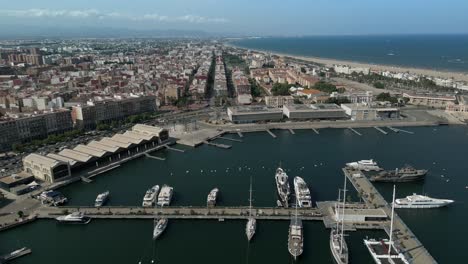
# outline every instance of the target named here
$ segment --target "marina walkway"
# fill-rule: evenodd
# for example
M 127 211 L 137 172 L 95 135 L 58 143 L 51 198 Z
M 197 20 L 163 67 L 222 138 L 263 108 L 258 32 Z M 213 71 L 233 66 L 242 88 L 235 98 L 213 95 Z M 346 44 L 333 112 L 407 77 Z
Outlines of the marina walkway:
M 57 216 L 78 211 L 83 212 L 84 214 L 93 218 L 110 219 L 151 219 L 155 217 L 155 211 L 158 215 L 173 219 L 248 219 L 249 215 L 249 207 L 178 207 L 149 208 L 139 207 L 103 207 L 99 208 L 91 207 L 41 207 L 36 212 L 38 218 L 56 218 Z M 295 212 L 295 208 L 252 208 L 252 214 L 256 219 L 273 220 L 290 220 Z M 303 220 L 313 220 L 322 221 L 322 215 L 317 208 L 298 208 L 298 216 Z
M 399 216 L 395 211 L 394 218 L 394 230 L 393 239 L 395 240 L 395 244 L 401 249 L 401 252 L 408 256 L 412 263 L 417 264 L 426 264 L 437 263 L 434 259 Z M 343 172 L 355 188 L 367 205 L 371 208 L 382 208 L 387 215 L 391 215 L 391 207 L 368 179 L 359 171 L 343 168 Z M 384 228 L 388 235 L 390 228 L 387 224 Z

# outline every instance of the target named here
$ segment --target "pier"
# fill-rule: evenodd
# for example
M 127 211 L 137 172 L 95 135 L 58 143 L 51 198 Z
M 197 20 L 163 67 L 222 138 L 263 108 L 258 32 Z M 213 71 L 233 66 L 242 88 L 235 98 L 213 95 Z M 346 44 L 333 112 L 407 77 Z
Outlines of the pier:
M 166 158 L 156 157 L 158 156 L 153 156 L 147 153 L 145 153 L 145 156 L 149 158 L 153 158 L 152 159 L 164 161 L 165 159 Z
M 36 212 L 38 218 L 47 219 L 54 219 L 59 216 L 64 214 L 64 212 L 70 213 L 79 211 L 92 218 L 101 219 L 152 219 L 156 216 L 163 216 L 170 219 L 197 219 L 201 220 L 206 219 L 243 219 L 247 220 L 249 217 L 249 206 L 235 207 L 220 207 L 218 206 L 211 208 L 205 206 L 201 207 L 193 207 L 189 206 L 179 207 L 164 207 L 156 209 L 152 207 L 134 207 L 102 207 L 98 208 L 92 207 L 42 207 Z M 295 213 L 295 208 L 284 208 L 278 207 L 274 208 L 268 207 L 260 207 L 258 208 L 252 208 L 252 215 L 258 220 L 290 220 Z M 322 215 L 319 209 L 315 208 L 298 208 L 297 211 L 300 218 L 307 221 L 322 221 Z
M 206 141 L 202 142 L 207 145 L 215 146 L 216 147 L 225 149 L 229 149 L 233 146 L 224 144 L 217 143 Z
M 318 129 L 314 128 L 311 129 L 318 135 L 319 133 Z
M 221 136 L 217 137 L 220 139 L 236 142 L 243 142 L 243 141 L 239 139 L 235 139 Z
M 266 132 L 267 132 L 274 138 L 276 138 L 276 136 L 271 130 L 267 129 L 266 128 Z
M 354 129 L 350 127 L 348 127 L 348 129 L 355 133 L 357 135 L 361 136 L 363 135 Z
M 82 176 L 81 178 L 80 176 L 81 181 L 82 181 L 86 183 L 92 183 L 92 180 L 86 177 Z
M 401 129 L 398 129 L 398 131 L 403 132 L 409 134 L 414 134 L 414 132 Z
M 382 129 L 376 126 L 374 128 L 380 132 L 385 135 L 389 134 L 388 133 Z
M 237 133 L 240 138 L 244 137 L 243 136 L 243 135 L 239 130 Z
M 399 131 L 399 130 L 390 126 L 387 126 L 388 129 L 396 133 L 400 132 Z
M 394 231 L 393 238 L 396 246 L 401 249 L 401 252 L 407 256 L 411 263 L 418 264 L 426 264 L 437 263 L 434 259 L 399 216 L 395 211 L 394 216 Z M 391 205 L 387 203 L 383 197 L 368 179 L 361 171 L 342 168 L 345 175 L 355 188 L 369 208 L 380 208 L 384 210 L 387 215 L 391 215 Z M 384 230 L 389 234 L 389 224 L 384 226 Z
M 18 258 L 32 253 L 32 250 L 28 248 L 25 247 L 14 251 L 8 254 L 1 256 L 0 257 L 0 263 L 5 263 L 13 260 Z
M 295 133 L 293 129 L 288 129 L 291 134 L 294 135 Z
M 185 151 L 185 150 L 174 148 L 167 145 L 166 146 L 165 145 L 166 149 L 175 151 L 184 153 Z

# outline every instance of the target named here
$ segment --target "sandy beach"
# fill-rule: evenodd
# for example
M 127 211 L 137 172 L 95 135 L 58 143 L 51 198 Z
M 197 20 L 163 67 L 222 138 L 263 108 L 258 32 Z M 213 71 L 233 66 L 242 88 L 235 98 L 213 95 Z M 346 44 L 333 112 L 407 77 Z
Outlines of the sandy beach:
M 434 77 L 438 77 L 448 79 L 452 78 L 457 81 L 461 81 L 468 82 L 468 73 L 428 69 L 419 68 L 403 67 L 393 65 L 389 65 L 373 64 L 357 62 L 324 58 L 305 56 L 301 56 L 270 51 L 266 50 L 250 49 L 233 45 L 230 43 L 226 46 L 248 50 L 252 50 L 257 52 L 273 54 L 278 56 L 287 57 L 313 62 L 325 65 L 329 67 L 336 65 L 347 65 L 353 67 L 360 67 L 369 68 L 372 70 L 382 71 L 399 72 L 406 72 L 414 74 L 429 76 Z

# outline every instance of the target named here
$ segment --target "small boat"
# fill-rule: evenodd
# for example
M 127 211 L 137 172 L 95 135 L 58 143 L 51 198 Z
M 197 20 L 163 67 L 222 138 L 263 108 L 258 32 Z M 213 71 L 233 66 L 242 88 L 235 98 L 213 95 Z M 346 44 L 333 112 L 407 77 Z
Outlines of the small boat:
M 145 196 L 144 195 L 142 206 L 145 207 L 150 207 L 154 205 L 160 188 L 159 185 L 156 185 L 146 191 Z
M 215 206 L 217 201 L 217 197 L 219 190 L 218 188 L 215 188 L 211 190 L 207 197 L 207 206 L 211 206 L 209 207 Z
M 418 195 L 414 193 L 414 194 L 401 199 L 396 199 L 394 203 L 395 208 L 437 208 L 446 206 L 454 202 L 453 200 L 443 199 L 439 199 L 428 197 L 429 196 Z
M 173 187 L 171 187 L 167 185 L 163 185 L 159 194 L 157 202 L 157 205 L 162 206 L 170 205 L 172 199 L 173 193 Z
M 60 216 L 55 219 L 60 223 L 81 224 L 88 224 L 91 220 L 91 218 L 86 216 L 85 216 L 83 212 L 74 212 L 74 213 L 63 216 Z
M 404 168 L 398 169 L 398 168 L 394 170 L 386 171 L 381 172 L 374 176 L 370 177 L 370 181 L 377 182 L 409 182 L 414 181 L 423 180 L 428 171 L 426 170 L 419 170 L 413 168 L 413 167 L 406 165 L 408 166 L 402 167 Z
M 105 192 L 98 195 L 95 201 L 95 207 L 100 207 L 104 205 L 107 202 L 110 192 L 108 191 Z
M 278 195 L 281 202 L 283 206 L 287 208 L 289 205 L 290 186 L 288 180 L 288 175 L 285 173 L 283 169 L 279 167 L 276 171 L 275 177 Z
M 154 240 L 158 238 L 164 231 L 166 228 L 168 223 L 168 219 L 166 218 L 161 218 L 158 220 L 154 219 L 155 223 L 155 224 L 153 232 L 153 238 Z
M 299 207 L 311 207 L 312 205 L 310 191 L 306 183 L 303 179 L 303 178 L 296 176 L 294 179 L 294 187 Z

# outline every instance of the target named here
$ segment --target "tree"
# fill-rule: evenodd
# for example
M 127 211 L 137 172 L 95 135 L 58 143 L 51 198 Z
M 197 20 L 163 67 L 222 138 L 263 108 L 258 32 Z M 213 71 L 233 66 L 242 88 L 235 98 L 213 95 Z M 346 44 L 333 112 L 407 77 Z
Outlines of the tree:
M 285 95 L 290 95 L 289 88 L 293 86 L 289 84 L 277 83 L 275 83 L 272 88 L 271 90 L 272 94 L 276 96 Z
M 251 95 L 254 97 L 258 97 L 262 95 L 262 87 L 261 89 L 255 79 L 249 78 L 249 82 L 251 86 Z
M 373 85 L 374 87 L 380 89 L 384 89 L 385 87 L 384 83 L 380 82 L 375 82 Z
M 391 96 L 390 93 L 380 93 L 380 94 L 376 96 L 376 100 L 379 101 L 387 101 L 393 104 L 399 103 L 398 102 L 398 98 L 395 96 Z
M 335 104 L 339 105 L 344 104 L 351 103 L 349 99 L 341 97 L 340 99 L 340 97 L 336 98 L 337 97 L 333 97 L 329 98 L 326 102 L 327 103 Z
M 17 214 L 19 218 L 23 218 L 24 216 L 24 212 L 20 210 L 20 211 L 17 212 Z
M 320 91 L 328 93 L 337 92 L 338 90 L 335 85 L 332 84 L 327 82 L 322 81 L 318 81 L 314 86 L 314 88 Z

